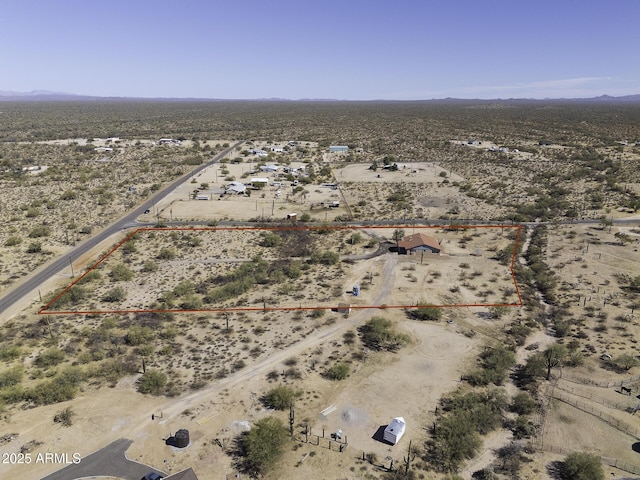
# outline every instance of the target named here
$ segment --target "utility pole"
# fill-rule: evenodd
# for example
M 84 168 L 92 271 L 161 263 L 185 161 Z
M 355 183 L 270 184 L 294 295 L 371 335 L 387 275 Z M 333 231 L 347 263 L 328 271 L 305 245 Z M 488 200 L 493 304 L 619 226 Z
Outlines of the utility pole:
M 71 278 L 74 278 L 75 277 L 72 263 L 71 257 L 67 257 L 69 258 L 69 261 L 71 269 Z

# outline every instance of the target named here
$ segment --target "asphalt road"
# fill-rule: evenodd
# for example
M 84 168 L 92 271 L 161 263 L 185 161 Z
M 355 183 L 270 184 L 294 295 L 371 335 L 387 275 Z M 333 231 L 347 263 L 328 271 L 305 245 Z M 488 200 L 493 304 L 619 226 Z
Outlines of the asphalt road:
M 5 312 L 8 308 L 28 294 L 61 270 L 68 267 L 70 259 L 78 258 L 92 249 L 103 241 L 121 230 L 137 226 L 136 219 L 146 210 L 151 210 L 153 206 L 170 193 L 189 178 L 217 162 L 237 146 L 243 143 L 241 140 L 217 155 L 210 161 L 200 166 L 179 178 L 163 189 L 159 191 L 133 210 L 94 236 L 82 242 L 70 251 L 29 277 L 25 281 L 8 292 L 0 298 L 0 315 Z
M 115 477 L 127 480 L 139 480 L 148 473 L 153 471 L 162 475 L 167 476 L 164 472 L 160 471 L 148 466 L 126 459 L 126 452 L 133 441 L 126 439 L 120 439 L 115 441 L 98 451 L 81 459 L 79 463 L 70 465 L 42 478 L 42 480 L 74 480 L 89 477 Z

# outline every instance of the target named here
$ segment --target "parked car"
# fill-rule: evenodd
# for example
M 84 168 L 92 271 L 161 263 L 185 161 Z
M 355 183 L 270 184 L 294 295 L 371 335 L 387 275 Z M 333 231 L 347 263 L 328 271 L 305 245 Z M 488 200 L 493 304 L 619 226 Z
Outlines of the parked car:
M 155 472 L 149 472 L 144 477 L 143 476 L 141 480 L 159 480 L 163 478 L 163 476 Z

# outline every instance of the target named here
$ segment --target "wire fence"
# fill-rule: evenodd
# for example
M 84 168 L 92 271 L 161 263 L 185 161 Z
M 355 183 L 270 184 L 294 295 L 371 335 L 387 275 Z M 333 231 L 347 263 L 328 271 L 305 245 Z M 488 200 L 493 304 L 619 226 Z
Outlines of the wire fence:
M 588 385 L 604 388 L 609 388 L 620 387 L 640 380 L 640 375 L 633 376 L 617 381 L 612 382 L 610 381 L 595 381 L 591 379 L 577 376 L 568 375 L 564 372 L 561 372 L 560 377 L 564 380 L 574 383 L 578 383 Z
M 556 399 L 572 406 L 586 413 L 588 413 L 599 418 L 613 427 L 634 437 L 640 440 L 640 430 L 617 418 L 602 411 L 590 404 L 572 398 L 560 391 L 553 390 L 551 393 L 552 398 Z
M 621 411 L 628 411 L 634 409 L 637 405 L 638 402 L 635 402 L 629 398 L 628 402 L 618 402 L 595 396 L 589 392 L 585 392 L 563 384 L 556 384 L 555 388 L 592 401 Z
M 610 457 L 600 457 L 601 461 L 607 465 L 617 468 L 628 473 L 636 474 L 640 474 L 640 467 L 632 464 L 626 461 Z M 575 451 L 566 448 L 548 444 L 541 446 L 535 446 L 536 449 L 552 453 L 563 455 L 568 455 L 575 452 Z

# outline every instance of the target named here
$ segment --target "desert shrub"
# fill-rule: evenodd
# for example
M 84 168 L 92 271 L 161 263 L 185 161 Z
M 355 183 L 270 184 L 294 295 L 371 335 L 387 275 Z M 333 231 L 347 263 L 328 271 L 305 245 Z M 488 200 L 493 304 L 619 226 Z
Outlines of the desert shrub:
M 513 340 L 517 346 L 523 346 L 526 342 L 527 337 L 531 334 L 532 328 L 525 324 L 519 323 L 512 323 L 507 329 L 507 334 L 514 339 Z
M 463 411 L 458 414 L 445 417 L 436 423 L 433 436 L 429 446 L 429 458 L 435 468 L 440 471 L 449 472 L 453 472 L 457 471 L 465 460 L 472 458 L 479 450 L 482 444 L 480 436 L 474 428 L 471 412 L 467 412 Z
M 262 475 L 276 464 L 284 451 L 284 448 L 289 439 L 289 434 L 283 423 L 278 419 L 274 417 L 266 417 L 256 422 L 251 430 L 242 436 L 240 443 L 242 452 L 244 458 L 244 468 L 253 475 Z
M 176 256 L 176 252 L 174 248 L 170 247 L 163 247 L 157 255 L 157 258 L 163 260 L 171 260 L 175 258 Z
M 401 347 L 410 341 L 409 335 L 402 333 L 396 332 L 391 321 L 379 316 L 374 316 L 368 322 L 359 328 L 359 330 L 363 344 L 367 347 L 374 350 L 379 350 L 396 351 Z
M 180 308 L 184 310 L 198 310 L 202 309 L 203 301 L 201 297 L 196 295 L 187 295 L 180 304 Z
M 28 253 L 38 253 L 42 252 L 42 244 L 39 242 L 31 242 L 27 248 L 26 251 Z
M 22 366 L 16 366 L 6 370 L 0 372 L 0 389 L 20 384 L 22 380 L 24 370 Z
M 154 335 L 150 327 L 143 327 L 136 325 L 132 325 L 125 336 L 126 343 L 133 346 L 137 346 L 148 342 L 152 340 Z
M 405 310 L 408 316 L 411 318 L 422 321 L 439 321 L 442 317 L 442 308 L 434 306 L 423 301 L 419 301 L 416 308 L 408 308 Z
M 483 435 L 491 431 L 500 426 L 502 419 L 502 412 L 507 408 L 507 400 L 504 390 L 494 388 L 483 391 L 455 392 L 449 397 L 442 399 L 443 410 L 451 415 L 457 415 L 461 412 L 470 412 L 473 414 L 472 419 L 472 427 L 479 433 Z
M 259 244 L 264 247 L 274 247 L 280 245 L 282 241 L 281 237 L 276 233 L 272 232 L 262 232 Z
M 174 287 L 173 292 L 176 296 L 182 296 L 194 293 L 195 291 L 195 286 L 192 281 L 187 279 L 180 282 Z
M 496 454 L 499 460 L 499 464 L 496 464 L 495 471 L 507 475 L 511 478 L 515 479 L 519 477 L 518 473 L 519 473 L 521 465 L 524 461 L 527 461 L 527 457 L 523 454 L 523 446 L 515 441 L 496 450 Z
M 349 373 L 349 368 L 347 364 L 341 363 L 337 363 L 328 369 L 325 373 L 325 377 L 331 380 L 342 380 L 348 377 Z
M 324 251 L 314 251 L 311 255 L 309 262 L 313 264 L 332 265 L 336 264 L 339 260 L 339 255 L 335 252 L 326 250 Z
M 148 260 L 144 262 L 143 266 L 142 271 L 147 273 L 151 272 L 155 272 L 159 269 L 157 263 L 152 260 Z
M 122 302 L 126 297 L 126 291 L 123 287 L 117 286 L 119 287 L 115 287 L 104 294 L 102 298 L 103 301 L 111 303 L 116 302 Z
M 24 396 L 25 392 L 21 384 L 12 386 L 0 389 L 0 404 L 6 403 L 9 404 L 17 403 L 24 400 Z
M 50 235 L 51 235 L 51 230 L 48 226 L 40 225 L 35 227 L 28 234 L 29 238 L 35 238 L 46 237 Z
M 561 338 L 566 336 L 570 333 L 571 329 L 570 323 L 565 320 L 561 319 L 555 319 L 553 323 L 554 326 L 555 336 Z
M 601 461 L 599 457 L 593 454 L 584 452 L 576 452 L 567 456 L 559 468 L 560 477 L 564 480 L 604 480 L 605 476 Z
M 55 415 L 53 419 L 55 423 L 60 423 L 63 427 L 68 427 L 72 425 L 72 418 L 74 415 L 74 413 L 70 406 L 59 412 Z
M 110 273 L 111 280 L 114 282 L 123 281 L 128 281 L 132 279 L 134 275 L 132 271 L 124 264 L 120 263 L 113 266 Z
M 611 363 L 617 371 L 627 371 L 634 367 L 639 365 L 640 362 L 636 356 L 626 353 L 617 356 L 612 359 Z
M 76 387 L 77 386 L 86 379 L 86 373 L 81 367 L 77 366 L 68 366 L 59 373 L 55 377 L 58 382 Z
M 53 305 L 56 308 L 61 308 L 68 305 L 76 305 L 87 298 L 89 295 L 89 291 L 86 287 L 79 285 L 75 285 L 72 287 L 58 298 Z
M 167 375 L 163 372 L 159 370 L 147 370 L 140 378 L 138 384 L 138 390 L 140 393 L 157 395 L 161 394 L 167 383 Z
M 18 245 L 22 242 L 22 238 L 16 235 L 8 237 L 4 244 L 6 247 Z
M 20 357 L 22 352 L 20 347 L 16 345 L 2 345 L 0 348 L 0 360 L 7 361 L 14 360 Z
M 527 416 L 522 415 L 517 417 L 511 429 L 513 434 L 514 438 L 518 439 L 529 438 L 535 435 L 535 427 L 531 421 L 529 420 Z
M 39 367 L 44 367 L 44 368 L 56 365 L 60 363 L 64 360 L 65 356 L 64 351 L 54 347 L 52 347 L 40 353 L 40 355 L 35 359 L 35 365 Z
M 81 278 L 77 283 L 77 285 L 79 285 L 91 282 L 100 279 L 103 275 L 98 271 L 94 269 L 90 271 Z
M 263 397 L 263 402 L 267 407 L 279 410 L 286 410 L 301 393 L 288 386 L 280 385 L 269 390 Z
M 77 199 L 78 195 L 78 193 L 74 190 L 67 190 L 61 194 L 60 199 L 66 201 L 70 200 Z
M 536 402 L 528 393 L 524 392 L 520 392 L 513 397 L 509 408 L 511 411 L 520 415 L 527 415 L 531 413 L 535 410 L 536 406 Z
M 67 372 L 66 371 L 57 375 L 51 379 L 40 383 L 31 388 L 24 391 L 23 396 L 24 400 L 30 401 L 37 405 L 46 405 L 70 400 L 76 395 L 79 379 L 75 372 Z
M 487 385 L 491 383 L 498 385 L 502 385 L 507 376 L 508 372 L 515 364 L 515 357 L 513 352 L 503 347 L 488 348 L 483 351 L 480 357 L 481 368 L 474 371 L 467 375 L 466 379 L 471 385 L 478 386 Z

